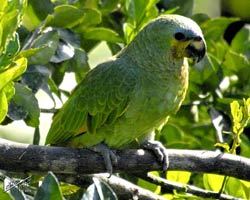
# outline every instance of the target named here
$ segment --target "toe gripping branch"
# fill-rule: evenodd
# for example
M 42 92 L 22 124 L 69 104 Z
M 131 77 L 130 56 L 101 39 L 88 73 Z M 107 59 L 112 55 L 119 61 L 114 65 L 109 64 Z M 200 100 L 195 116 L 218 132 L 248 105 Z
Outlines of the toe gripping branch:
M 167 149 L 165 148 L 161 142 L 157 141 L 146 141 L 146 142 L 142 144 L 142 148 L 150 151 L 154 153 L 158 160 L 162 165 L 162 168 L 163 172 L 166 172 L 169 166 L 169 161 Z

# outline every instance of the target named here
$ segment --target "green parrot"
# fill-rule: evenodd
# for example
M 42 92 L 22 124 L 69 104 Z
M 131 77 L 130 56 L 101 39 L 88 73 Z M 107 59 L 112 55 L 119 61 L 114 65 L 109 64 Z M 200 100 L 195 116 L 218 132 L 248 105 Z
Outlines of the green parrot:
M 206 46 L 201 29 L 193 20 L 179 15 L 162 15 L 149 23 L 142 29 L 130 44 L 129 44 L 115 56 L 108 61 L 99 65 L 89 72 L 86 76 L 75 89 L 72 94 L 54 118 L 46 139 L 46 144 L 61 146 L 69 146 L 79 148 L 92 148 L 102 154 L 108 171 L 112 173 L 112 163 L 114 156 L 110 149 L 120 149 L 137 148 L 141 147 L 152 150 L 163 165 L 163 171 L 167 169 L 168 163 L 167 151 L 161 143 L 154 140 L 154 130 L 158 127 L 165 123 L 170 115 L 176 113 L 184 99 L 188 85 L 188 65 L 187 58 L 192 58 L 197 62 L 201 60 L 204 56 L 206 51 Z

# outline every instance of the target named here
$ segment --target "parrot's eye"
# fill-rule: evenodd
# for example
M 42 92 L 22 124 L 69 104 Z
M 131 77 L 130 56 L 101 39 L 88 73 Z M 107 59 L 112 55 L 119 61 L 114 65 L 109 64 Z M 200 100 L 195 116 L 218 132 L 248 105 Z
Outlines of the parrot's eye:
M 185 38 L 185 35 L 183 33 L 179 32 L 178 32 L 174 34 L 175 39 L 179 41 L 182 40 L 186 39 Z

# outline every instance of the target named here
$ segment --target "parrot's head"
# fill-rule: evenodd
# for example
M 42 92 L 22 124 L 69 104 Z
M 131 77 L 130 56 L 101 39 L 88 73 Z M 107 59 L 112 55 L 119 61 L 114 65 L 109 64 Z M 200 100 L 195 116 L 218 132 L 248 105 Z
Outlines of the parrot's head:
M 206 50 L 206 44 L 201 30 L 199 26 L 192 20 L 186 17 L 178 15 L 162 15 L 154 20 L 144 27 L 135 40 L 141 51 L 148 51 L 147 55 L 154 57 L 161 57 L 165 56 L 168 60 L 170 57 L 174 60 L 182 60 L 184 57 L 191 58 L 196 62 L 198 62 L 204 57 Z M 144 42 L 137 42 L 142 41 Z

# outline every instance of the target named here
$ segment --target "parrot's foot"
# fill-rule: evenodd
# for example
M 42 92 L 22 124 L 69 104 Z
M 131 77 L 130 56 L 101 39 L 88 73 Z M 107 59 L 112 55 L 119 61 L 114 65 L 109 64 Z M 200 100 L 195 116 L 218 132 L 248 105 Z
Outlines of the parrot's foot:
M 163 146 L 161 142 L 155 141 L 149 141 L 149 140 L 147 141 L 142 144 L 142 148 L 152 151 L 156 156 L 159 162 L 162 163 L 162 168 L 163 172 L 166 172 L 169 166 L 169 162 L 167 149 Z
M 94 146 L 89 148 L 89 149 L 94 151 L 98 153 L 103 157 L 105 166 L 107 171 L 109 174 L 109 176 L 111 176 L 113 172 L 113 166 L 116 165 L 117 165 L 117 157 L 113 151 L 105 144 L 104 143 L 100 143 Z

